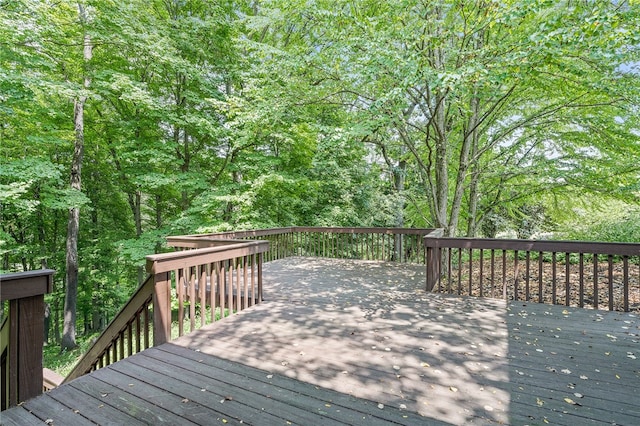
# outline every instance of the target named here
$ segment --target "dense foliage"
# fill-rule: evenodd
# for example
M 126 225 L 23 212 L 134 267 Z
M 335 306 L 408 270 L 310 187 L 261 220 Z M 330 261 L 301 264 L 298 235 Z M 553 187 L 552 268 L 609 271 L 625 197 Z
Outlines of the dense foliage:
M 497 1 L 312 1 L 102 0 L 72 1 L 0 0 L 0 249 L 2 271 L 30 270 L 45 266 L 56 269 L 56 292 L 49 299 L 59 337 L 68 265 L 70 211 L 79 211 L 77 291 L 79 332 L 88 333 L 104 326 L 143 277 L 143 256 L 161 250 L 164 235 L 294 225 L 443 227 L 449 235 L 494 236 L 509 230 L 524 239 L 543 232 L 564 231 L 562 237 L 638 241 L 640 175 L 640 7 L 637 2 L 521 0 Z

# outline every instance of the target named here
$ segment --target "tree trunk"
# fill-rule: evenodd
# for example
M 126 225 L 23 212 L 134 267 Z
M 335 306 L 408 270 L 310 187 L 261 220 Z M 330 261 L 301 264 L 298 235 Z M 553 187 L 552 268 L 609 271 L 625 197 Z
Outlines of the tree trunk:
M 470 115 L 467 121 L 466 128 L 463 129 L 463 138 L 460 153 L 457 173 L 456 184 L 453 197 L 449 222 L 449 226 L 451 230 L 450 235 L 453 236 L 457 230 L 464 192 L 467 179 L 467 172 L 469 168 L 470 154 L 473 144 L 473 140 L 478 121 L 479 99 L 475 93 L 470 100 Z
M 448 197 L 449 190 L 448 173 L 449 164 L 448 163 L 448 143 L 446 119 L 446 100 L 443 94 L 436 97 L 437 101 L 434 124 L 436 127 L 436 150 L 435 173 L 435 213 L 436 228 L 445 228 L 445 236 L 451 236 L 450 229 L 447 219 Z
M 476 237 L 477 233 L 478 225 L 477 217 L 479 193 L 478 191 L 480 175 L 480 171 L 478 153 L 479 135 L 476 127 L 473 133 L 472 150 L 471 157 L 472 159 L 471 166 L 469 192 L 468 218 L 467 237 Z
M 61 342 L 61 349 L 71 349 L 76 347 L 76 319 L 78 276 L 78 244 L 80 207 L 74 207 L 69 210 L 66 249 L 66 281 L 63 334 Z M 71 169 L 70 185 L 72 190 L 81 191 L 81 173 L 84 151 L 84 106 L 88 97 L 83 93 L 74 100 L 74 126 L 75 134 L 74 151 Z M 90 36 L 85 33 L 84 38 L 83 60 L 85 64 L 91 59 L 92 51 Z M 78 4 L 78 10 L 80 19 L 83 24 L 87 22 L 86 12 L 82 4 Z M 83 85 L 84 89 L 88 89 L 91 80 L 85 73 Z
M 394 168 L 393 173 L 394 187 L 397 193 L 398 199 L 398 205 L 396 208 L 395 226 L 399 228 L 404 227 L 404 195 L 406 171 L 406 167 L 407 165 L 405 160 L 400 160 L 397 167 Z M 400 234 L 395 234 L 394 241 L 394 253 L 392 261 L 402 261 L 403 253 L 402 247 L 403 245 L 403 236 Z

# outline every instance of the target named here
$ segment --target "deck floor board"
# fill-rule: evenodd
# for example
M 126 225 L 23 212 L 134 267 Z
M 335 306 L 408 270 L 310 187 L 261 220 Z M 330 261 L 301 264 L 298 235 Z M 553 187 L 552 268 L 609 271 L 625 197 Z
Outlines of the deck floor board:
M 535 303 L 433 294 L 423 292 L 424 271 L 422 266 L 345 260 L 291 258 L 264 265 L 264 302 L 200 330 L 107 367 L 0 415 L 1 424 L 20 424 L 17 419 L 53 418 L 55 424 L 67 424 L 63 419 L 83 424 L 135 417 L 140 423 L 221 424 L 408 424 L 547 424 L 640 424 L 640 320 L 637 313 L 621 313 L 545 305 Z M 103 405 L 89 415 L 85 412 L 97 404 Z

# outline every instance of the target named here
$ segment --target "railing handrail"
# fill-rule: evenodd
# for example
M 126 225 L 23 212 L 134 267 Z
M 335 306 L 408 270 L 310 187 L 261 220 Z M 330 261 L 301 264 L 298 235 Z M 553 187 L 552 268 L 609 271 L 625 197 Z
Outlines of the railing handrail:
M 444 248 L 460 248 L 508 250 L 516 250 L 536 252 L 576 253 L 591 254 L 602 254 L 624 256 L 636 256 L 640 255 L 640 244 L 634 243 L 598 242 L 582 241 L 560 240 L 538 240 L 516 239 L 486 239 L 455 237 L 439 237 L 436 239 L 426 239 L 425 244 L 435 247 Z
M 217 237 L 206 237 L 184 236 L 180 236 L 178 237 L 167 237 L 167 245 L 171 247 L 182 248 L 201 248 L 223 246 L 227 246 L 233 243 L 246 243 L 247 239 L 236 239 Z
M 166 238 L 169 242 L 182 239 L 199 238 L 227 237 L 243 238 L 276 235 L 299 232 L 339 233 L 348 233 L 352 234 L 357 233 L 390 234 L 425 235 L 435 230 L 432 228 L 411 228 L 389 227 L 325 227 L 303 226 L 291 226 L 293 227 L 272 228 L 255 230 L 233 231 L 228 231 L 216 233 L 197 234 L 178 236 L 173 236 Z
M 149 302 L 152 297 L 154 288 L 151 274 L 138 288 L 126 304 L 103 331 L 91 347 L 76 364 L 69 374 L 65 378 L 63 383 L 67 382 L 83 375 L 90 371 L 94 364 L 96 359 L 110 347 L 114 339 L 126 328 L 129 323 L 144 305 Z
M 199 248 L 195 250 L 173 252 L 147 256 L 147 272 L 152 275 L 198 265 L 208 262 L 216 262 L 242 256 L 260 253 L 267 250 L 269 243 L 266 241 L 243 241 L 240 243 L 229 244 L 222 246 Z
M 294 227 L 283 227 L 279 228 L 272 228 L 253 230 L 230 231 L 226 231 L 214 233 L 193 234 L 177 236 L 171 236 L 167 237 L 168 241 L 175 239 L 186 238 L 191 238 L 222 237 L 237 238 L 258 237 L 263 236 L 276 235 L 291 232 L 293 232 Z
M 0 301 L 13 300 L 49 293 L 53 291 L 53 275 L 56 271 L 49 269 L 42 269 L 4 274 L 0 274 L 0 282 L 2 285 L 2 290 L 0 293 Z M 46 280 L 37 280 L 42 277 Z

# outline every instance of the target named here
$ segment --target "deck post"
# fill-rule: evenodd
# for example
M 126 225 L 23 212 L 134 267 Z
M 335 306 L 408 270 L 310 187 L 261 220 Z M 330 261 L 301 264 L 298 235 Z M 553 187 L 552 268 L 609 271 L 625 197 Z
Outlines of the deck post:
M 163 272 L 154 274 L 153 311 L 153 345 L 156 346 L 171 341 L 171 272 Z
M 437 283 L 439 282 L 440 274 L 440 270 L 441 252 L 438 243 L 438 239 L 444 235 L 444 229 L 436 229 L 424 236 L 426 273 L 426 291 L 432 291 Z
M 0 275 L 0 298 L 2 302 L 9 301 L 9 311 L 8 322 L 3 325 L 2 329 L 3 340 L 0 350 L 2 357 L 2 410 L 42 394 L 43 389 L 43 355 L 44 331 L 44 317 L 45 311 L 44 294 L 49 293 L 53 290 L 53 275 L 55 271 L 47 269 Z

